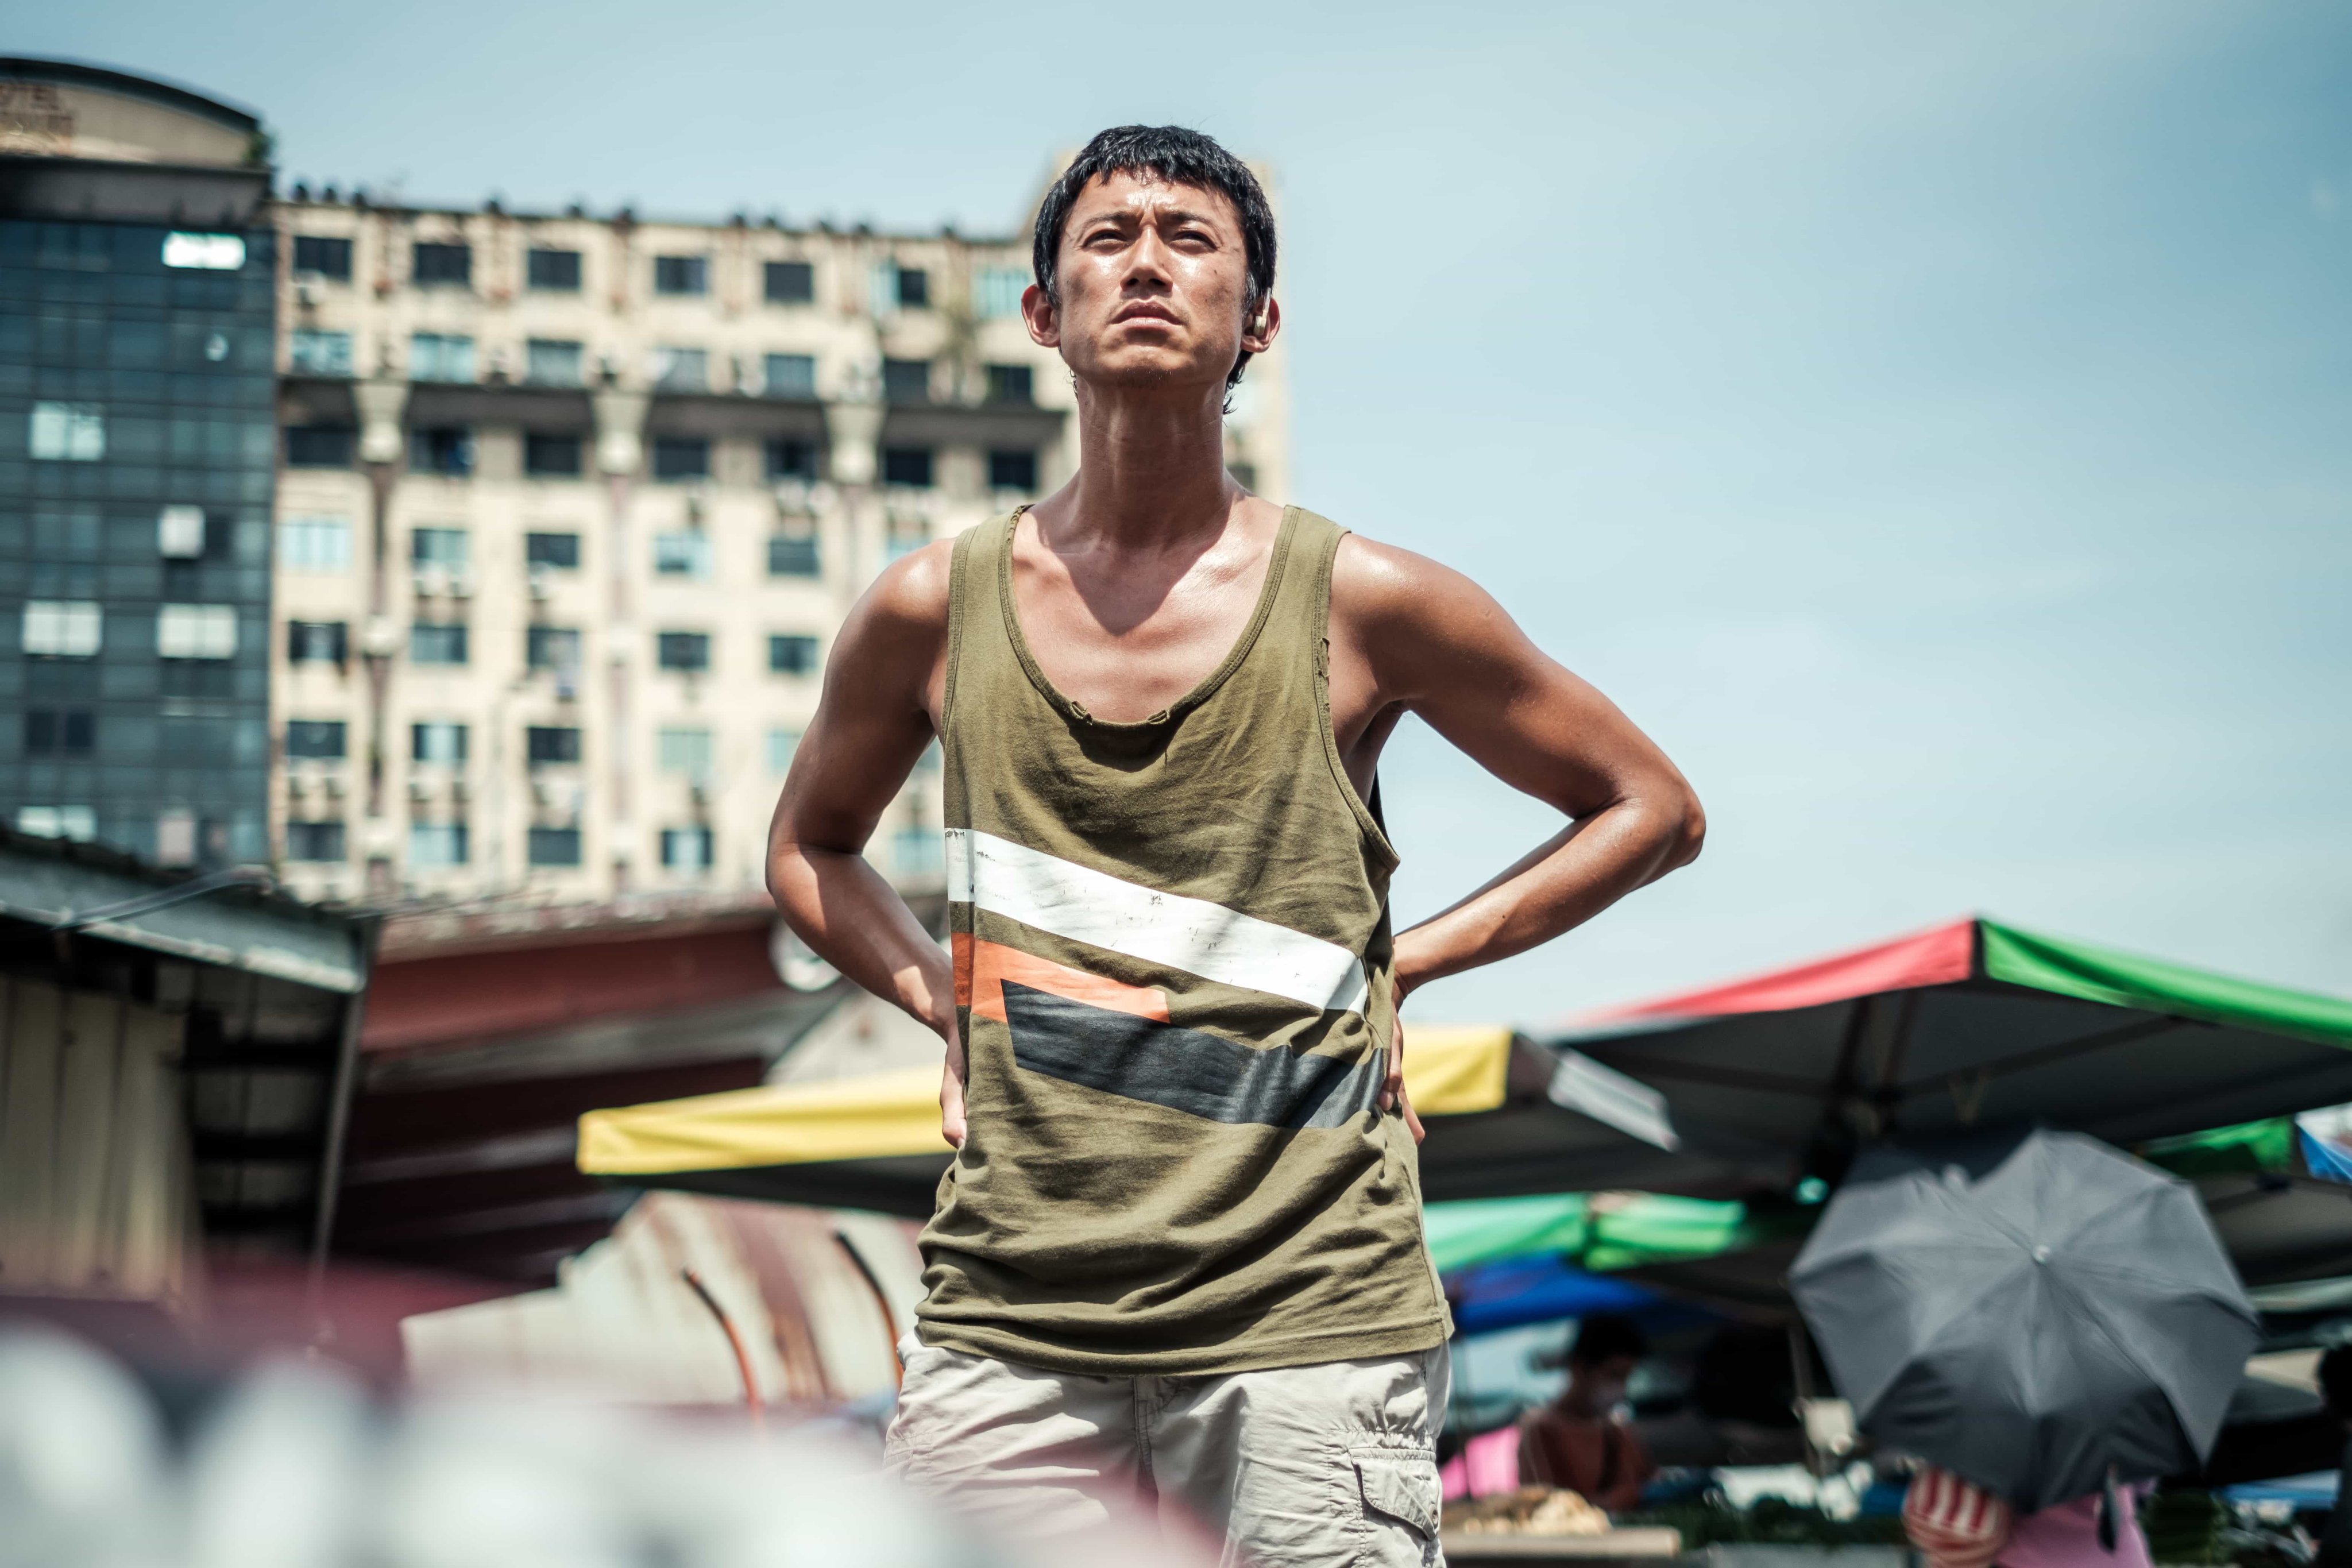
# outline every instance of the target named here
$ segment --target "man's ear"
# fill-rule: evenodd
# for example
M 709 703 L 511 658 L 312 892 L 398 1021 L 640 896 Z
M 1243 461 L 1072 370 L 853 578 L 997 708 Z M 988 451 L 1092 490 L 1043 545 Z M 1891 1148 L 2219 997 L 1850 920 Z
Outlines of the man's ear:
M 1279 304 L 1269 295 L 1253 310 L 1244 323 L 1243 348 L 1253 354 L 1265 353 L 1278 332 L 1280 324 Z
M 1042 288 L 1033 282 L 1024 290 L 1022 300 L 1022 314 L 1032 340 L 1041 347 L 1059 348 L 1059 329 L 1057 307 Z

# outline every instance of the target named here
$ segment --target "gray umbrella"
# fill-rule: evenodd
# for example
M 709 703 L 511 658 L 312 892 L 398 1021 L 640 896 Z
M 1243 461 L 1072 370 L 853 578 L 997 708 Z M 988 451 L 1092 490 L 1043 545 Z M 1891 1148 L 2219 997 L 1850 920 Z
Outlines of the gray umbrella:
M 2099 1490 L 2111 1471 L 2127 1482 L 2197 1469 L 2209 1451 L 2258 1333 L 2258 1320 L 2191 1187 L 2082 1134 L 2042 1131 L 1944 1149 L 1880 1149 L 1864 1154 L 1827 1209 L 1790 1272 L 1790 1287 L 1842 1394 L 1876 1441 L 1950 1470 L 2030 1511 Z

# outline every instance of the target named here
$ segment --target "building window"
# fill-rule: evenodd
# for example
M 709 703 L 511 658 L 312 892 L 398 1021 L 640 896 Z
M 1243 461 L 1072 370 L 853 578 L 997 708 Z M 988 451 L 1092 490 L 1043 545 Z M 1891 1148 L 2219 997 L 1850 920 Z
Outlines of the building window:
M 580 563 L 580 535 L 571 532 L 532 532 L 526 535 L 526 564 L 533 568 L 576 570 Z
M 527 286 L 533 290 L 576 292 L 580 289 L 582 282 L 582 259 L 580 251 L 534 248 L 527 252 Z
M 578 827 L 532 826 L 528 830 L 528 857 L 530 865 L 542 867 L 577 867 L 583 863 L 582 833 Z
M 1038 462 L 1034 450 L 1007 449 L 992 449 L 988 454 L 989 482 L 992 488 L 1022 491 L 1034 491 L 1037 487 Z
M 25 753 L 33 757 L 87 757 L 94 751 L 95 721 L 93 713 L 86 710 L 67 710 L 34 709 L 25 712 L 23 737 Z
M 313 622 L 289 621 L 289 658 L 291 663 L 331 662 L 341 666 L 347 658 L 347 624 L 342 622 Z
M 290 518 L 280 524 L 278 565 L 286 570 L 324 573 L 348 572 L 351 564 L 351 526 L 348 520 L 340 517 L 307 516 Z
M 769 770 L 773 774 L 782 775 L 789 771 L 803 732 L 796 729 L 779 727 L 767 731 L 767 759 Z
M 349 468 L 353 460 L 356 431 L 349 426 L 313 426 L 285 428 L 285 461 L 290 468 Z
M 21 647 L 25 654 L 71 658 L 90 657 L 100 652 L 103 615 L 100 603 L 89 601 L 29 601 L 24 605 Z
M 32 837 L 65 839 L 77 842 L 89 842 L 96 837 L 96 817 L 94 809 L 89 805 L 26 805 L 18 807 L 16 817 L 16 831 Z
M 468 858 L 468 837 L 467 826 L 464 822 L 442 823 L 411 822 L 407 861 L 413 869 L 441 869 L 465 866 Z
M 654 567 L 656 574 L 707 579 L 711 575 L 713 552 L 710 536 L 700 529 L 657 533 L 654 539 Z
M 683 773 L 696 780 L 709 779 L 712 772 L 714 749 L 711 731 L 706 728 L 663 728 L 657 733 L 658 767 L 664 772 Z
M 707 826 L 662 829 L 660 845 L 661 861 L 665 868 L 677 872 L 697 873 L 709 870 L 713 859 L 712 831 Z
M 202 558 L 205 552 L 207 535 L 205 513 L 201 507 L 181 504 L 162 507 L 158 518 L 158 554 L 165 558 L 185 560 Z
M 795 353 L 770 353 L 763 357 L 762 392 L 767 397 L 808 400 L 816 398 L 815 361 L 814 355 Z
M 925 447 L 886 447 L 883 451 L 883 479 L 886 484 L 919 488 L 930 488 L 933 483 L 934 454 L 932 448 Z
M 446 721 L 413 722 L 411 760 L 415 763 L 449 765 L 464 763 L 467 759 L 468 726 L 463 723 Z
M 818 639 L 812 635 L 772 635 L 768 638 L 769 668 L 772 672 L 801 676 L 815 674 L 819 664 Z
M 544 477 L 576 477 L 582 472 L 583 442 L 580 436 L 526 432 L 524 446 L 524 467 L 527 474 Z
M 418 665 L 459 666 L 468 662 L 468 626 L 464 623 L 434 623 L 419 622 L 413 625 L 410 645 L 411 662 Z
M 294 330 L 289 335 L 289 368 L 293 374 L 333 377 L 349 377 L 352 371 L 352 334 L 347 331 Z
M 526 627 L 526 663 L 530 669 L 575 670 L 580 667 L 580 632 L 574 628 L 537 626 Z
M 352 240 L 347 238 L 304 235 L 294 237 L 293 269 L 296 274 L 310 274 L 335 280 L 347 281 L 352 278 L 353 251 Z
M 709 389 L 709 357 L 706 349 L 665 346 L 655 349 L 653 364 L 655 384 L 658 389 L 670 392 L 700 393 Z
M 284 740 L 285 755 L 289 759 L 343 760 L 347 755 L 346 723 L 341 721 L 289 720 L 286 726 Z
M 1033 366 L 992 363 L 986 366 L 986 402 L 998 405 L 1033 405 L 1034 402 Z
M 236 655 L 237 639 L 237 614 L 234 605 L 165 604 L 159 608 L 157 626 L 157 654 L 160 658 L 215 660 L 231 658 Z
M 805 535 L 772 535 L 768 542 L 768 570 L 771 576 L 814 577 L 820 574 L 821 568 L 819 539 L 813 533 Z
M 68 461 L 97 461 L 104 458 L 106 447 L 105 424 L 101 405 L 88 403 L 35 402 L 29 413 L 29 453 L 34 459 Z
M 692 481 L 709 479 L 709 472 L 710 442 L 699 437 L 656 437 L 653 444 L 653 477 L 658 481 Z
M 583 383 L 583 346 L 580 342 L 530 339 L 526 343 L 526 378 L 534 384 L 566 386 L 577 386 Z
M 232 234 L 172 232 L 165 235 L 161 255 L 162 263 L 167 268 L 232 271 L 241 270 L 247 260 L 247 245 L 242 237 Z
M 409 361 L 410 380 L 424 382 L 470 383 L 475 380 L 475 343 L 471 336 L 422 332 L 412 333 Z
M 922 269 L 900 267 L 896 269 L 895 301 L 900 309 L 927 309 L 931 304 L 928 272 Z
M 798 439 L 780 438 L 767 441 L 764 453 L 766 478 L 772 482 L 787 479 L 813 480 L 816 474 L 815 449 L 812 442 Z
M 986 268 L 980 270 L 974 279 L 974 309 L 981 320 L 1009 319 L 1020 315 L 1022 298 L 1030 280 L 1030 273 L 1024 268 Z
M 814 299 L 814 268 L 808 261 L 770 261 L 764 265 L 764 297 L 768 302 L 790 304 L 811 303 Z
M 701 256 L 658 256 L 654 258 L 654 286 L 656 293 L 666 295 L 698 296 L 708 293 L 708 258 Z
M 582 761 L 582 731 L 578 727 L 558 726 L 531 726 L 527 729 L 527 755 L 529 763 L 533 766 L 575 764 Z
M 470 285 L 470 247 L 465 244 L 434 243 L 417 243 L 413 247 L 412 279 L 417 285 Z
M 929 360 L 886 358 L 883 362 L 883 391 L 887 402 L 898 405 L 920 405 L 929 402 L 932 363 Z
M 467 478 L 473 473 L 475 446 L 472 429 L 463 426 L 436 426 L 412 430 L 410 445 L 410 471 L 455 478 Z
M 469 565 L 469 534 L 466 529 L 419 527 L 411 533 L 411 561 L 414 567 L 431 567 L 452 572 L 463 572 Z
M 657 664 L 663 669 L 690 672 L 706 671 L 710 666 L 710 637 L 709 634 L 694 632 L 660 632 L 656 637 Z
M 289 860 L 307 862 L 342 862 L 346 858 L 345 824 L 340 820 L 320 821 L 289 821 L 286 826 L 286 856 Z

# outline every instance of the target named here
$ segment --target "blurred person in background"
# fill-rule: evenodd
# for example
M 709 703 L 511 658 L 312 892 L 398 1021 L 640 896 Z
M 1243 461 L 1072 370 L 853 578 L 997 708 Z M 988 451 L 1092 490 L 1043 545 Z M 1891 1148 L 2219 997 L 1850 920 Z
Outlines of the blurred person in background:
M 1601 1509 L 1616 1513 L 1633 1508 L 1657 1469 L 1639 1437 L 1622 1415 L 1629 1378 L 1648 1350 L 1647 1339 L 1633 1320 L 1619 1314 L 1599 1314 L 1584 1320 L 1565 1359 L 1569 1384 L 1552 1402 L 1523 1418 L 1518 1453 L 1521 1483 L 1571 1489 Z
M 2352 1507 L 2347 1507 L 2347 1496 L 2352 1496 L 2352 1345 L 2338 1345 L 2328 1350 L 2317 1363 L 2317 1381 L 2327 1415 L 2336 1422 L 2346 1439 L 2339 1459 L 2339 1489 L 2336 1502 L 2319 1538 L 2315 1562 L 2329 1568 L 2346 1568 L 2352 1563 Z
M 957 1150 L 922 1240 L 927 1279 L 887 1450 L 908 1479 L 1038 1535 L 1092 1529 L 1126 1496 L 1205 1526 L 1226 1559 L 1273 1566 L 1433 1562 L 1440 1496 L 1433 1438 L 1446 1401 L 1448 1315 L 1425 1248 L 1397 1005 L 1413 987 L 1541 944 L 1696 856 L 1703 830 L 1694 794 L 1667 759 L 1609 701 L 1538 650 L 1488 595 L 1458 574 L 1250 493 L 1224 468 L 1223 411 L 1232 388 L 1279 332 L 1273 211 L 1251 171 L 1209 138 L 1183 129 L 1124 126 L 1094 138 L 1042 201 L 1023 314 L 1034 341 L 1061 352 L 1076 386 L 1080 469 L 1057 493 L 891 565 L 847 618 L 772 820 L 769 882 L 786 921 L 821 955 L 943 1037 L 942 1135 Z M 1414 712 L 1499 778 L 1559 809 L 1570 825 L 1445 912 L 1392 936 L 1376 767 L 1386 739 Z M 940 742 L 952 943 L 946 953 L 861 852 L 933 737 Z M 1399 244 L 1385 213 L 1366 233 Z
M 1903 1510 L 1905 1531 L 1932 1568 L 2153 1568 L 2147 1536 L 2137 1517 L 2137 1503 L 2153 1489 L 2153 1483 L 2117 1485 L 2018 1517 L 2007 1502 L 1949 1471 L 1927 1466 L 1916 1474 L 1906 1494 Z

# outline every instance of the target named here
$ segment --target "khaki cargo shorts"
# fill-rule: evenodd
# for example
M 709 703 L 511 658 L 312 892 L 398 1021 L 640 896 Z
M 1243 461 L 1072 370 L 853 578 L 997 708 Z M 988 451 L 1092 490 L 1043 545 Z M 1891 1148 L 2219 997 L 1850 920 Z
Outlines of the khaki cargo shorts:
M 906 1376 L 885 1446 L 888 1466 L 908 1482 L 1010 1539 L 1083 1536 L 1141 1511 L 1205 1542 L 1225 1568 L 1443 1568 L 1434 1436 L 1449 1394 L 1449 1357 L 1444 1344 L 1416 1354 L 1217 1375 L 1108 1377 L 1058 1373 L 924 1345 L 910 1332 L 899 1344 Z

